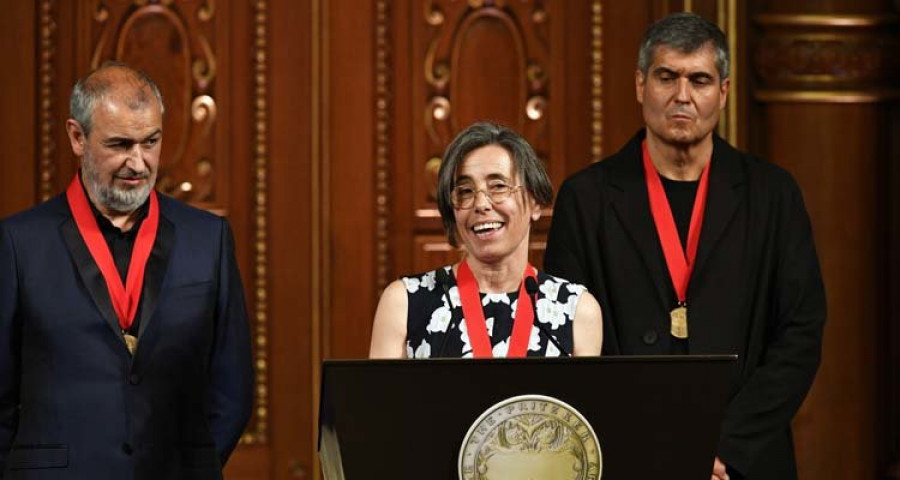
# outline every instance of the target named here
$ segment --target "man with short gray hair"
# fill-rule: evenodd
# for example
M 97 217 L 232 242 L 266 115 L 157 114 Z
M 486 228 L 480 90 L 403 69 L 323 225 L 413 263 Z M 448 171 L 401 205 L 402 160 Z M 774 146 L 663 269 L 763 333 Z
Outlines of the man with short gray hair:
M 163 106 L 159 90 L 150 78 L 121 64 L 106 64 L 77 83 L 71 97 L 71 118 L 65 123 L 71 147 L 81 166 L 64 194 L 0 222 L 0 478 L 8 480 L 47 478 L 184 479 L 221 480 L 223 468 L 251 415 L 253 378 L 249 331 L 241 281 L 234 257 L 232 231 L 225 220 L 155 192 L 160 160 Z
M 670 15 L 652 25 L 643 37 L 635 78 L 636 95 L 646 125 L 620 152 L 569 177 L 559 191 L 545 253 L 546 272 L 586 285 L 600 303 L 604 313 L 604 353 L 616 355 L 738 354 L 739 374 L 725 415 L 711 479 L 797 479 L 790 423 L 808 391 L 818 368 L 826 310 L 824 289 L 809 220 L 798 185 L 786 171 L 738 151 L 714 133 L 729 90 L 729 56 L 725 36 L 716 25 L 692 13 Z

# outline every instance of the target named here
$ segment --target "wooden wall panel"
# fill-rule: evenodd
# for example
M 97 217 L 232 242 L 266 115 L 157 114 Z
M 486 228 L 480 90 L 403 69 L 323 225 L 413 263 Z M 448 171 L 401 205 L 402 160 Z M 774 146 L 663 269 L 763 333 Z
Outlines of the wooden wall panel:
M 37 18 L 40 13 L 29 1 L 4 3 L 0 18 L 0 50 L 4 53 L 4 60 L 8 67 L 7 73 L 0 75 L 0 143 L 6 151 L 0 160 L 0 219 L 32 205 L 36 197 L 35 137 L 38 131 L 36 124 L 36 93 L 38 73 L 36 68 L 37 60 L 34 55 L 39 38 L 36 31 L 38 25 Z
M 878 359 L 877 321 L 884 313 L 879 296 L 878 264 L 885 254 L 879 233 L 885 211 L 877 207 L 878 189 L 873 180 L 878 179 L 883 151 L 862 132 L 878 130 L 879 116 L 874 106 L 773 105 L 769 107 L 768 138 L 776 151 L 771 158 L 791 171 L 801 184 L 813 225 L 828 298 L 828 316 L 821 367 L 809 396 L 794 421 L 796 450 L 802 478 L 876 478 L 876 369 L 872 368 Z M 833 442 L 843 436 L 854 438 L 853 442 Z M 860 128 L 849 131 L 847 123 Z M 797 139 L 817 139 L 811 143 Z
M 878 463 L 886 465 L 886 480 L 900 480 L 900 349 L 900 322 L 897 317 L 900 310 L 900 269 L 900 199 L 900 195 L 894 187 L 900 184 L 900 105 L 892 104 L 889 111 L 888 150 L 887 162 L 889 170 L 885 176 L 888 183 L 887 191 L 892 193 L 886 201 L 889 232 L 885 239 L 888 246 L 887 262 L 888 268 L 888 277 L 883 290 L 890 300 L 887 307 L 887 313 L 882 318 L 880 324 L 880 346 L 885 349 L 879 360 L 879 376 L 885 381 L 880 393 L 881 407 L 879 411 L 879 418 L 883 418 L 885 422 L 879 422 L 883 430 L 882 437 L 884 448 L 880 448 L 882 458 Z
M 283 480 L 315 478 L 318 468 L 315 461 L 318 376 L 321 339 L 321 271 L 325 260 L 319 255 L 324 235 L 321 219 L 321 178 L 317 160 L 320 154 L 320 98 L 321 82 L 315 79 L 321 68 L 319 62 L 323 46 L 320 34 L 324 2 L 317 0 L 269 0 L 265 24 L 271 27 L 266 41 L 269 61 L 267 71 L 270 81 L 266 87 L 271 115 L 264 124 L 270 137 L 269 174 L 269 234 L 267 245 L 270 253 L 269 319 L 270 409 L 269 437 L 264 449 L 267 453 L 265 468 L 243 478 Z M 253 57 L 253 52 L 247 43 L 248 47 L 235 53 L 234 63 Z M 235 69 L 235 79 L 242 78 L 249 82 L 253 77 Z M 257 90 L 261 86 L 250 84 L 236 92 Z M 246 19 L 255 18 L 249 11 Z
M 77 75 L 81 76 L 108 60 L 120 61 L 149 74 L 158 85 L 164 97 L 166 109 L 163 128 L 165 133 L 157 188 L 162 192 L 201 207 L 225 213 L 230 201 L 228 188 L 229 166 L 228 129 L 219 120 L 219 114 L 228 119 L 233 118 L 232 111 L 227 107 L 230 75 L 220 75 L 221 71 L 228 72 L 230 56 L 221 54 L 228 50 L 229 9 L 215 9 L 215 2 L 164 2 L 160 3 L 109 1 L 91 5 L 87 2 L 78 2 L 78 27 L 89 40 L 89 44 L 80 46 Z
M 329 4 L 324 37 L 328 43 L 323 96 L 325 100 L 322 163 L 326 191 L 321 192 L 328 203 L 322 206 L 323 215 L 327 215 L 327 277 L 323 278 L 328 311 L 323 319 L 325 323 L 323 356 L 333 358 L 363 358 L 367 356 L 372 317 L 379 293 L 375 286 L 376 262 L 377 249 L 376 240 L 376 157 L 387 161 L 386 153 L 376 153 L 376 142 L 385 149 L 385 137 L 393 127 L 391 117 L 376 117 L 375 97 L 379 88 L 384 90 L 389 79 L 384 68 L 375 74 L 376 52 L 380 50 L 383 55 L 394 55 L 388 48 L 392 31 L 390 21 L 395 14 L 394 6 L 388 1 L 364 2 L 345 0 Z M 376 22 L 380 30 L 376 39 Z M 382 98 L 382 102 L 390 102 L 391 98 Z M 387 197 L 381 196 L 381 202 L 387 202 Z M 387 112 L 385 104 L 380 111 Z
M 865 2 L 821 2 L 814 7 L 806 2 L 761 2 L 751 12 L 754 28 L 752 62 L 754 107 L 762 116 L 762 132 L 753 149 L 795 174 L 802 190 L 811 216 L 827 292 L 828 310 L 822 365 L 812 389 L 794 422 L 798 465 L 801 478 L 896 478 L 896 444 L 891 451 L 887 438 L 897 438 L 887 421 L 898 408 L 884 401 L 891 388 L 896 388 L 896 366 L 878 367 L 886 359 L 897 358 L 885 338 L 887 324 L 897 324 L 897 312 L 890 308 L 890 258 L 896 257 L 898 245 L 890 243 L 891 218 L 896 217 L 896 195 L 889 182 L 892 160 L 889 140 L 896 127 L 890 104 L 900 98 L 894 79 L 900 69 L 895 53 L 900 44 L 900 16 L 886 2 Z M 853 439 L 849 442 L 834 441 L 840 437 Z

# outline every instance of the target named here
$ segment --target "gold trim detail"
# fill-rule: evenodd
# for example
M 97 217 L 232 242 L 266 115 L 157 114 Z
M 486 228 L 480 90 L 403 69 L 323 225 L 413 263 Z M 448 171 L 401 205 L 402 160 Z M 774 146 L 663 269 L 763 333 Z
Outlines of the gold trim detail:
M 268 364 L 267 360 L 268 322 L 268 271 L 267 242 L 268 192 L 267 188 L 268 146 L 268 71 L 267 27 L 268 17 L 267 0 L 254 0 L 253 5 L 254 14 L 253 67 L 254 76 L 253 87 L 253 161 L 254 177 L 253 214 L 255 221 L 255 228 L 253 234 L 253 245 L 254 265 L 253 288 L 255 303 L 253 326 L 255 343 L 254 356 L 255 363 L 256 397 L 255 418 L 249 430 L 242 435 L 241 443 L 247 445 L 264 444 L 268 443 Z
M 893 53 L 900 46 L 900 42 L 887 35 L 876 33 L 862 36 L 848 32 L 793 33 L 789 35 L 774 33 L 763 35 L 755 53 L 755 66 L 758 75 L 767 87 L 796 86 L 807 89 L 811 83 L 827 89 L 829 85 L 857 88 L 880 85 L 888 88 L 900 67 L 900 62 Z
M 210 95 L 201 95 L 192 100 L 191 113 L 193 120 L 197 123 L 204 124 L 203 136 L 208 136 L 217 117 L 217 108 L 215 100 Z
M 724 115 L 720 117 L 717 133 L 733 145 L 739 145 L 738 136 L 739 90 L 740 89 L 738 39 L 740 35 L 737 25 L 737 0 L 717 0 L 717 23 L 720 29 L 725 32 L 727 38 L 730 60 L 729 77 L 730 83 L 727 103 L 724 111 Z
M 603 154 L 603 103 L 602 96 L 603 92 L 602 67 L 603 56 L 602 52 L 603 42 L 602 15 L 603 11 L 601 0 L 595 0 L 591 6 L 591 65 L 590 69 L 591 75 L 591 155 L 594 162 L 601 161 Z
M 53 139 L 54 123 L 53 109 L 54 105 L 53 97 L 55 77 L 54 63 L 55 57 L 55 51 L 53 47 L 55 43 L 56 24 L 54 20 L 56 15 L 54 0 L 42 0 L 40 4 L 39 30 L 40 34 L 39 47 L 40 70 L 38 95 L 40 132 L 39 137 L 39 182 L 38 189 L 40 201 L 48 200 L 54 193 L 53 181 L 55 172 L 53 166 L 53 158 L 55 151 L 55 144 Z
M 205 57 L 194 60 L 192 66 L 192 73 L 196 82 L 201 90 L 205 90 L 216 76 L 217 68 L 216 59 L 209 42 L 204 35 L 200 34 L 197 36 Z
M 215 6 L 215 0 L 208 0 L 202 5 L 201 5 L 197 11 L 197 18 L 203 22 L 207 22 L 212 19 L 215 14 L 216 7 Z
M 858 91 L 806 91 L 772 90 L 758 90 L 754 96 L 759 101 L 775 103 L 781 102 L 786 103 L 877 103 L 900 100 L 900 90 Z
M 806 14 L 761 14 L 754 17 L 755 22 L 760 25 L 767 26 L 812 27 L 869 27 L 892 26 L 900 24 L 900 15 L 894 14 L 870 15 L 828 15 Z
M 376 182 L 375 186 L 376 204 L 376 280 L 379 291 L 384 289 L 388 282 L 388 276 L 390 255 L 389 240 L 389 224 L 390 200 L 389 193 L 390 171 L 389 166 L 391 126 L 390 121 L 392 60 L 389 47 L 390 38 L 389 23 L 391 5 L 389 0 L 380 0 L 376 3 L 375 14 L 376 19 L 375 88 L 375 115 L 376 125 L 375 136 Z M 437 108 L 433 110 L 436 119 L 440 110 L 449 114 L 449 103 L 444 110 Z
M 438 6 L 434 5 L 433 1 L 430 1 L 422 5 L 424 6 L 425 19 L 428 24 L 432 26 L 438 26 L 442 24 L 445 20 L 445 15 Z

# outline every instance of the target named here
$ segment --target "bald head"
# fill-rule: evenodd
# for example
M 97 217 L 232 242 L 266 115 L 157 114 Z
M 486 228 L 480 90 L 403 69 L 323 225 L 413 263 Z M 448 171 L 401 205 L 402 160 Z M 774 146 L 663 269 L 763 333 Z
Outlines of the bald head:
M 145 73 L 136 71 L 122 63 L 108 62 L 77 82 L 70 97 L 70 115 L 81 127 L 86 138 L 90 135 L 93 124 L 93 117 L 96 107 L 105 100 L 112 99 L 132 110 L 138 110 L 146 108 L 150 102 L 158 101 L 161 113 L 164 109 L 162 97 L 157 86 Z

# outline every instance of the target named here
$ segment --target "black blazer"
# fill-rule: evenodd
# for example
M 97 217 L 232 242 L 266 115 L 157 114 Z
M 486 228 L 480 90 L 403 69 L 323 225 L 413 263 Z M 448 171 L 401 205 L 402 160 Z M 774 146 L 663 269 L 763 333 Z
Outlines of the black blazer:
M 826 307 L 824 290 L 808 217 L 798 185 L 786 171 L 735 150 L 719 137 L 715 137 L 706 211 L 696 261 L 688 289 L 689 347 L 690 354 L 738 354 L 740 371 L 724 421 L 717 454 L 732 468 L 752 479 L 796 479 L 790 423 L 810 387 L 819 364 Z M 559 192 L 545 254 L 545 271 L 587 286 L 603 307 L 605 355 L 654 355 L 671 353 L 668 313 L 677 303 L 650 211 L 642 161 L 641 143 L 646 133 L 641 130 L 620 152 L 579 172 L 565 181 Z
M 64 195 L 0 222 L 0 479 L 106 478 L 163 479 L 221 479 L 221 468 L 236 444 L 248 420 L 252 402 L 252 372 L 249 328 L 240 279 L 235 263 L 231 230 L 223 219 L 159 195 L 160 226 L 146 271 L 140 310 L 139 344 L 134 358 L 127 352 L 103 279 L 76 227 Z

